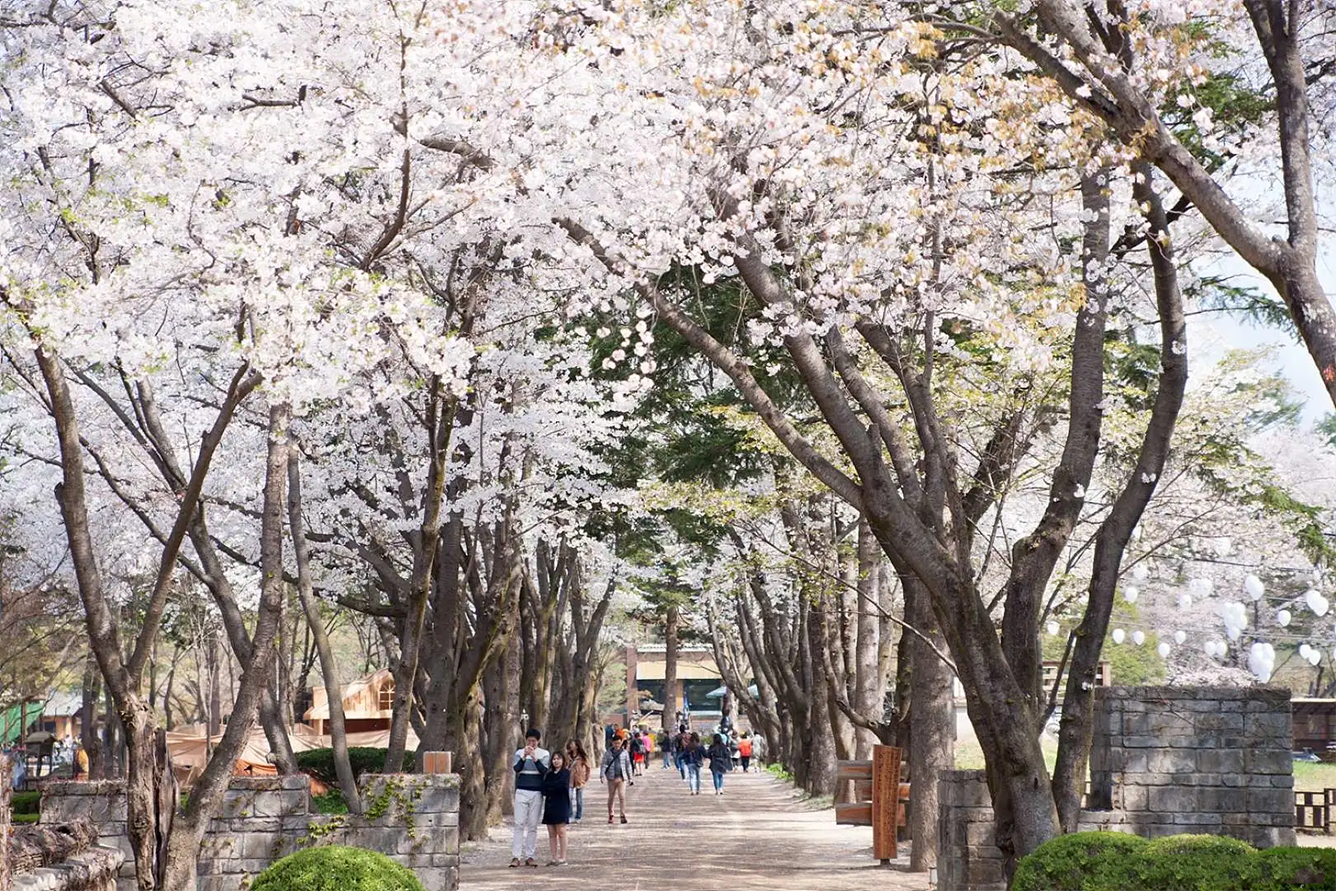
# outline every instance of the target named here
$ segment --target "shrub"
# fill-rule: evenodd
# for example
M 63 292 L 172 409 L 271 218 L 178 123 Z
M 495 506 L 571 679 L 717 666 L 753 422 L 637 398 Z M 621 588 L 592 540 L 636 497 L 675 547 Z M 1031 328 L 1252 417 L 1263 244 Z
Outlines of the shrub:
M 1013 891 L 1085 891 L 1089 889 L 1117 889 L 1137 887 L 1133 881 L 1136 858 L 1128 856 L 1147 847 L 1149 842 L 1139 837 L 1115 832 L 1080 832 L 1057 837 L 1042 845 L 1019 863 L 1013 882 Z
M 1261 878 L 1256 891 L 1291 891 L 1296 888 L 1308 891 L 1336 891 L 1336 850 L 1316 848 L 1278 847 L 1261 851 L 1258 855 L 1261 873 Z
M 1139 854 L 1138 887 L 1150 891 L 1252 891 L 1260 878 L 1260 862 L 1255 848 L 1239 840 L 1216 836 L 1184 834 L 1152 840 Z
M 295 754 L 299 769 L 333 786 L 338 784 L 332 748 L 319 748 Z M 349 747 L 349 757 L 350 765 L 355 778 L 359 778 L 366 773 L 383 773 L 387 752 L 386 748 L 362 747 Z M 404 754 L 403 772 L 412 772 L 416 763 L 416 753 L 411 751 Z
M 13 814 L 11 818 L 13 824 L 34 824 L 38 823 L 40 819 L 40 815 L 36 813 L 24 813 L 22 814 Z
M 251 891 L 423 891 L 423 886 L 410 871 L 377 852 L 344 846 L 326 846 L 304 850 L 285 857 L 264 870 L 251 885 Z
M 40 814 L 40 806 L 41 792 L 36 791 L 18 792 L 13 793 L 11 801 L 12 812 L 16 815 L 23 814 Z

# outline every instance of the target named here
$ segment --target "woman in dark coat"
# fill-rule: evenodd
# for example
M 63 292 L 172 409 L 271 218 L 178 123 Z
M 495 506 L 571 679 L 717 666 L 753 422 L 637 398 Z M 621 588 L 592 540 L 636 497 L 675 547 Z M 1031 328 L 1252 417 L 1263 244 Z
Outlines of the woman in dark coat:
M 723 795 L 724 775 L 732 769 L 732 762 L 731 749 L 721 734 L 715 734 L 713 742 L 706 753 L 710 761 L 710 768 L 716 795 Z
M 566 866 L 567 842 L 567 825 L 571 818 L 570 784 L 571 776 L 564 753 L 555 750 L 551 756 L 551 769 L 542 780 L 542 794 L 545 801 L 542 820 L 548 831 L 551 857 L 547 866 Z

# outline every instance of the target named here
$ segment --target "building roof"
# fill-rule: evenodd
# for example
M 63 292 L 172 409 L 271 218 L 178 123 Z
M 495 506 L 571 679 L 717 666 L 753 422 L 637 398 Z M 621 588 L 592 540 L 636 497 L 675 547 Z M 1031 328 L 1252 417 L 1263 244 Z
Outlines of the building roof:
M 77 715 L 81 712 L 83 704 L 82 692 L 57 691 L 51 693 L 42 708 L 42 716 L 47 717 L 69 717 Z

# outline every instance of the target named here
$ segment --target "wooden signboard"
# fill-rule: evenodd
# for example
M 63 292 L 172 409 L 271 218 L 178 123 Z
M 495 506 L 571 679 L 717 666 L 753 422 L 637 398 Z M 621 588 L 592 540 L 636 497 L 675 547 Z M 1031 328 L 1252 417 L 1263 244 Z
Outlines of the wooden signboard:
M 873 778 L 872 801 L 873 823 L 873 856 L 885 864 L 897 856 L 897 822 L 900 792 L 901 752 L 898 748 L 876 744 L 873 753 Z
M 837 771 L 837 783 L 853 782 L 855 786 L 855 802 L 835 805 L 836 823 L 847 825 L 869 825 L 873 827 L 873 855 L 884 864 L 897 857 L 897 827 L 905 825 L 904 803 L 908 800 L 908 784 L 901 784 L 901 751 L 895 747 L 876 745 L 871 761 L 839 761 Z

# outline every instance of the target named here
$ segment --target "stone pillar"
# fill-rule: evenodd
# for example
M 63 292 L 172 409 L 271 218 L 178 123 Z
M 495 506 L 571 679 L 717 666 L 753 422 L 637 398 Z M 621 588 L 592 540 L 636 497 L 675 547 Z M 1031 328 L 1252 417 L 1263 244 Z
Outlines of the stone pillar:
M 994 844 L 994 815 L 984 770 L 945 770 L 938 773 L 939 814 L 937 872 L 937 891 L 1006 891 L 1004 862 L 1001 851 Z
M 1151 838 L 1182 833 L 1218 834 L 1237 838 L 1259 847 L 1295 844 L 1291 746 L 1292 724 L 1289 690 L 1270 687 L 1238 688 L 1208 687 L 1112 687 L 1097 689 L 1091 761 L 1090 811 L 1081 816 L 1081 828 L 1115 828 Z M 1122 813 L 1119 820 L 1111 821 L 1109 812 Z
M 12 766 L 6 756 L 0 754 L 0 891 L 10 891 L 12 884 L 12 874 L 9 839 L 11 820 Z

